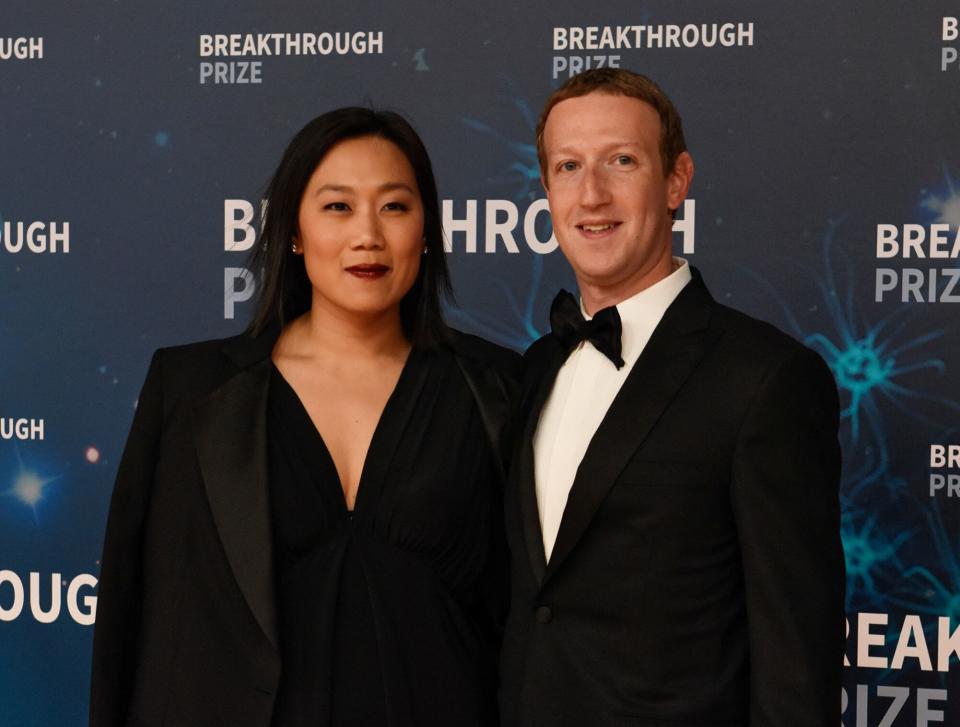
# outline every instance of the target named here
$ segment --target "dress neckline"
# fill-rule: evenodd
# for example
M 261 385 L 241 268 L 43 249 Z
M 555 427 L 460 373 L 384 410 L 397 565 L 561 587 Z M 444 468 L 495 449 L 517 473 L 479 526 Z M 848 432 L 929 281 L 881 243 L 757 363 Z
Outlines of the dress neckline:
M 346 494 L 333 457 L 322 435 L 310 417 L 299 395 L 272 360 L 272 373 L 285 395 L 289 397 L 297 416 L 302 418 L 300 425 L 290 428 L 301 433 L 298 438 L 301 446 L 315 448 L 325 466 L 329 468 L 329 478 L 323 478 L 339 490 L 336 500 L 339 504 L 342 516 L 349 521 L 357 521 L 361 513 L 366 512 L 377 498 L 382 485 L 380 481 L 392 458 L 411 407 L 426 378 L 423 366 L 416 365 L 423 354 L 415 345 L 410 351 L 404 363 L 399 376 L 380 414 L 365 455 L 359 479 L 353 509 L 347 506 Z

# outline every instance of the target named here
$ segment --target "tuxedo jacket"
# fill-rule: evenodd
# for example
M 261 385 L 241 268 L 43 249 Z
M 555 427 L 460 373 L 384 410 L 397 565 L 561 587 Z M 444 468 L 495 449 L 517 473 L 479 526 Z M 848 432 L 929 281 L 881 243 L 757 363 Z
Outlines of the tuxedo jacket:
M 512 600 L 502 652 L 501 707 L 503 727 L 593 727 L 639 725 L 647 727 L 831 727 L 839 722 L 844 630 L 844 564 L 839 532 L 838 397 L 832 375 L 820 356 L 774 328 L 714 302 L 696 270 L 692 279 L 667 310 L 592 439 L 574 478 L 551 558 L 545 561 L 535 490 L 532 437 L 565 353 L 551 333 L 527 351 L 523 379 L 524 429 L 511 471 L 506 504 L 507 532 L 512 554 Z
M 273 547 L 267 474 L 266 407 L 275 332 L 255 339 L 244 336 L 157 351 L 153 357 L 117 476 L 105 537 L 94 638 L 90 726 L 268 727 L 281 671 L 273 574 Z M 451 347 L 475 399 L 495 452 L 503 452 L 518 390 L 518 357 L 481 340 L 451 331 Z

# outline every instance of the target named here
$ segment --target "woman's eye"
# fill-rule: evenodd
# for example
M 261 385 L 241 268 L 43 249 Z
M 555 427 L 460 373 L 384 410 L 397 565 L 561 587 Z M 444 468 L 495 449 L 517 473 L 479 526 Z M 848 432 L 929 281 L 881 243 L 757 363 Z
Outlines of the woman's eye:
M 408 209 L 407 205 L 401 202 L 391 202 L 384 205 L 384 209 L 390 211 L 405 211 Z
M 348 211 L 349 207 L 346 203 L 342 202 L 332 202 L 325 205 L 323 209 L 334 211 Z

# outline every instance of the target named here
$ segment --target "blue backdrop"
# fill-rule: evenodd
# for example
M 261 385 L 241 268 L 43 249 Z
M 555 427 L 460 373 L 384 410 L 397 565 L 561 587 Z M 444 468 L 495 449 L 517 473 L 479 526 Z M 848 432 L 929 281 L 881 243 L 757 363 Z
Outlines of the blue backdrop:
M 571 71 L 615 64 L 647 73 L 668 90 L 681 112 L 697 169 L 691 196 L 675 231 L 676 249 L 701 269 L 714 297 L 782 327 L 823 354 L 837 378 L 844 404 L 843 538 L 847 554 L 849 631 L 843 723 L 849 727 L 960 724 L 960 361 L 955 304 L 960 301 L 960 56 L 955 5 L 931 2 L 718 3 L 689 0 L 387 3 L 111 1 L 4 2 L 0 9 L 0 710 L 0 724 L 84 725 L 99 553 L 113 477 L 151 351 L 158 346 L 235 333 L 247 323 L 255 280 L 243 269 L 265 184 L 290 137 L 311 117 L 339 105 L 369 103 L 406 112 L 427 142 L 440 180 L 458 306 L 448 313 L 453 324 L 521 350 L 544 330 L 548 304 L 558 286 L 573 287 L 572 275 L 554 246 L 537 176 L 533 129 L 543 100 Z

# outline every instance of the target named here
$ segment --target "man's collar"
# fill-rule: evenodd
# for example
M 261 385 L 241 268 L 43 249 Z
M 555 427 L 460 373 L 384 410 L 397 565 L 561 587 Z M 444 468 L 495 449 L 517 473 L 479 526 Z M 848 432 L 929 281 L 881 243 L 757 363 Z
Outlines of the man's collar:
M 638 341 L 646 341 L 654 328 L 671 304 L 692 278 L 690 265 L 684 258 L 673 257 L 673 272 L 656 283 L 626 299 L 616 305 L 622 325 L 623 358 L 634 361 L 639 352 L 634 350 L 634 343 Z M 586 316 L 581 298 L 580 302 L 581 310 Z
M 664 310 L 673 300 L 692 278 L 691 269 L 686 259 L 678 257 L 672 257 L 673 268 L 670 274 L 656 283 L 634 294 L 616 305 L 622 321 L 637 315 L 645 315 L 643 311 L 654 305 L 659 308 L 658 301 L 667 300 Z M 585 319 L 589 320 L 592 316 L 588 314 L 584 306 L 582 297 L 579 298 L 580 307 Z

